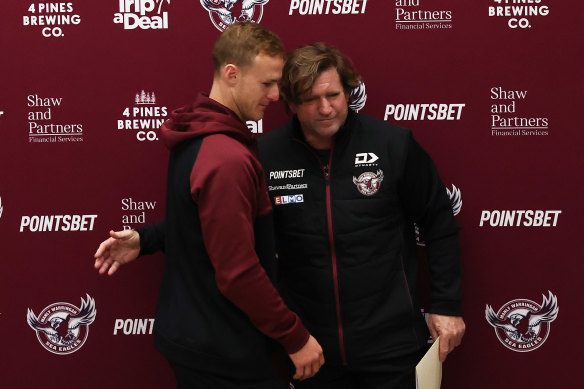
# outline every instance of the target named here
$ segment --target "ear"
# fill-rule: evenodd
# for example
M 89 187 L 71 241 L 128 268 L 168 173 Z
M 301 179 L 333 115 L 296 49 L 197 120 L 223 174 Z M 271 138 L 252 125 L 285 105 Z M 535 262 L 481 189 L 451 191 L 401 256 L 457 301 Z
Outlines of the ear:
M 292 103 L 288 103 L 288 107 L 291 113 L 295 115 L 297 112 L 296 105 Z
M 222 78 L 228 85 L 233 86 L 237 83 L 238 78 L 240 75 L 240 70 L 238 66 L 233 64 L 228 64 L 223 67 L 221 74 Z

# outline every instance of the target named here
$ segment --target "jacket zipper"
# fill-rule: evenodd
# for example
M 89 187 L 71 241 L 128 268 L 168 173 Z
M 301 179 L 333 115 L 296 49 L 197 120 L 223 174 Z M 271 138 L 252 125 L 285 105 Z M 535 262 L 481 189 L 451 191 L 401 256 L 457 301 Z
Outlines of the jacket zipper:
M 326 200 L 327 224 L 329 239 L 329 243 L 331 251 L 331 255 L 333 278 L 335 303 L 335 307 L 337 316 L 338 331 L 339 337 L 339 346 L 341 361 L 344 366 L 347 366 L 346 350 L 345 352 L 344 340 L 340 301 L 337 261 L 337 260 L 333 234 L 332 221 L 331 194 L 330 189 L 330 175 L 334 145 L 334 143 L 330 150 L 329 162 L 328 166 L 323 166 L 321 160 L 307 144 L 303 142 L 298 142 L 305 146 L 316 158 L 320 165 L 325 179 L 326 187 Z
M 334 288 L 335 302 L 338 326 L 339 343 L 339 347 L 342 364 L 347 366 L 346 351 L 345 353 L 342 319 L 341 312 L 338 273 L 337 262 L 332 223 L 331 191 L 330 188 L 330 175 L 334 145 L 330 149 L 329 163 L 327 167 L 322 167 L 325 178 L 326 186 L 326 199 L 327 221 L 328 230 L 331 253 L 332 267 Z

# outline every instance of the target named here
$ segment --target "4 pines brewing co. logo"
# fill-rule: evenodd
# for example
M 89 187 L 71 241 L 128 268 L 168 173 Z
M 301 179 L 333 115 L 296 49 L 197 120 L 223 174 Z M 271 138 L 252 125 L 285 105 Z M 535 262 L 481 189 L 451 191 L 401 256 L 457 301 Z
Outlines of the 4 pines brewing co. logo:
M 77 307 L 69 303 L 61 302 L 55 303 L 48 306 L 43 309 L 38 316 L 29 308 L 27 314 L 27 321 L 29 325 L 36 333 L 38 340 L 45 349 L 55 354 L 62 355 L 70 354 L 80 349 L 85 342 L 88 336 L 89 330 L 88 326 L 95 320 L 96 313 L 95 302 L 88 294 L 86 301 L 81 297 L 81 306 Z
M 517 299 L 506 303 L 495 313 L 490 305 L 486 305 L 485 316 L 488 323 L 494 327 L 496 335 L 499 340 L 503 345 L 511 350 L 518 352 L 525 352 L 532 351 L 540 347 L 545 342 L 549 335 L 550 331 L 550 323 L 556 319 L 559 311 L 557 297 L 548 291 L 548 296 L 543 295 L 543 301 L 540 305 L 533 301 L 525 299 Z
M 269 0 L 200 0 L 202 7 L 209 12 L 209 16 L 213 24 L 218 30 L 223 31 L 232 24 L 238 22 L 247 22 L 251 21 L 257 23 L 261 21 L 263 14 L 263 6 L 269 2 Z

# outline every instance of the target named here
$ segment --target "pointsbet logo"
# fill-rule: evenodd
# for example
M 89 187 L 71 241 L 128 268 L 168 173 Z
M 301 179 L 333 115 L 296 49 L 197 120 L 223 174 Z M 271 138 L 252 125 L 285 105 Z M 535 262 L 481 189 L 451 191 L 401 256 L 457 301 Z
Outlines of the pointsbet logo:
M 153 332 L 153 328 L 155 320 L 154 318 L 148 318 L 144 319 L 116 319 L 114 325 L 113 335 L 121 335 L 119 334 L 128 335 L 151 335 Z
M 20 232 L 28 231 L 31 232 L 47 232 L 68 231 L 77 232 L 92 231 L 94 227 L 94 223 L 98 215 L 43 215 L 41 216 L 36 215 L 32 216 L 21 216 Z
M 481 227 L 485 226 L 498 227 L 555 227 L 557 226 L 559 215 L 563 212 L 560 210 L 483 210 L 481 214 L 479 225 Z
M 392 119 L 397 121 L 402 120 L 406 121 L 429 120 L 435 120 L 439 121 L 444 120 L 451 121 L 456 120 L 460 120 L 462 115 L 462 111 L 465 106 L 463 103 L 450 104 L 442 103 L 424 103 L 422 104 L 387 104 L 384 116 L 385 121 Z
M 337 15 L 360 14 L 364 14 L 367 6 L 367 0 L 291 0 L 289 11 L 289 15 L 293 15 L 295 13 L 302 15 L 326 15 L 330 14 Z

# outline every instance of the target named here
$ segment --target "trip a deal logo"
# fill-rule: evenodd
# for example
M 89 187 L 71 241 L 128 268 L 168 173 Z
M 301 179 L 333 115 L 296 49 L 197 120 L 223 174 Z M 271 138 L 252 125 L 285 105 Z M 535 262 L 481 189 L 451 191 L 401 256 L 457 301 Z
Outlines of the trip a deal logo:
M 269 0 L 200 0 L 201 5 L 205 10 L 209 12 L 209 16 L 213 24 L 218 30 L 223 31 L 232 24 L 238 22 L 252 22 L 259 23 L 263 15 L 263 6 L 269 2 Z
M 164 11 L 166 5 L 170 4 L 170 0 L 119 0 L 119 12 L 115 13 L 113 21 L 116 24 L 122 24 L 125 30 L 131 30 L 139 28 L 144 30 L 153 29 L 168 29 L 168 12 Z
M 94 322 L 96 315 L 95 300 L 88 295 L 86 301 L 81 297 L 81 306 L 77 307 L 69 303 L 63 302 L 53 303 L 46 307 L 37 315 L 29 308 L 27 314 L 27 323 L 36 333 L 37 338 L 40 344 L 47 350 L 58 355 L 63 355 L 70 354 L 79 350 L 87 340 L 89 332 L 89 325 Z
M 548 291 L 548 296 L 543 295 L 543 302 L 539 304 L 531 300 L 525 299 L 515 299 L 504 304 L 496 313 L 490 305 L 486 305 L 485 312 L 485 317 L 487 321 L 494 329 L 497 337 L 504 346 L 513 351 L 520 352 L 527 352 L 532 351 L 542 346 L 547 339 L 550 333 L 550 323 L 557 318 L 559 311 L 557 296 Z

